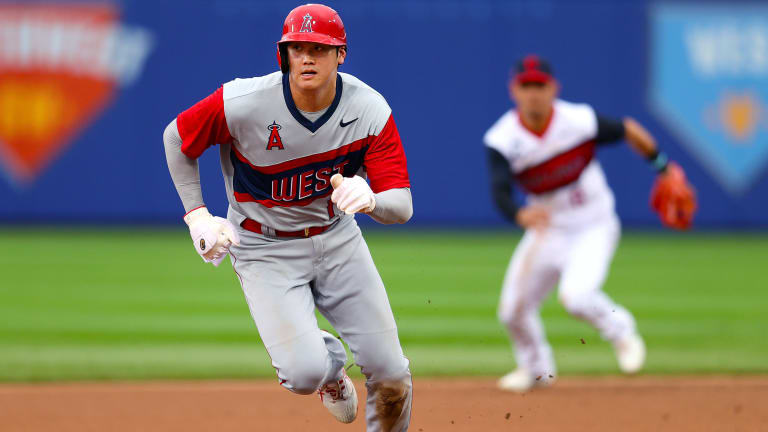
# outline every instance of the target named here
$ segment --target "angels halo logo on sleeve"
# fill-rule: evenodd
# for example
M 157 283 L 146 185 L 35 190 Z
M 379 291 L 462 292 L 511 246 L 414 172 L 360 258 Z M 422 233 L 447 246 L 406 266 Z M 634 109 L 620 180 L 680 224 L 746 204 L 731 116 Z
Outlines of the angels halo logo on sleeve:
M 4 169 L 11 178 L 22 184 L 32 182 L 52 160 L 64 150 L 113 99 L 117 88 L 129 85 L 137 79 L 153 44 L 152 35 L 145 29 L 123 25 L 119 19 L 119 11 L 112 3 L 62 3 L 0 4 L 0 160 Z

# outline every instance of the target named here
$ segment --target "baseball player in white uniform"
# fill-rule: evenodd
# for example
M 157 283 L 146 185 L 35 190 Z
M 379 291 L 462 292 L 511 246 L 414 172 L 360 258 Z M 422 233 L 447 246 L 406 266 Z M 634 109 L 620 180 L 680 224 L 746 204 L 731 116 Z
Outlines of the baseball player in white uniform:
M 485 134 L 484 140 L 488 153 L 494 202 L 504 215 L 524 228 L 525 232 L 513 255 L 504 279 L 498 314 L 515 345 L 517 369 L 498 380 L 500 389 L 523 392 L 535 386 L 552 384 L 557 374 L 550 346 L 546 339 L 539 313 L 540 303 L 555 286 L 559 284 L 559 300 L 569 313 L 593 325 L 605 340 L 613 343 L 621 371 L 632 374 L 642 368 L 645 358 L 645 346 L 630 312 L 610 299 L 601 289 L 620 235 L 620 224 L 614 209 L 614 198 L 599 163 L 594 156 L 596 146 L 624 139 L 662 173 L 666 167 L 666 157 L 658 152 L 654 140 L 645 129 L 632 119 L 615 120 L 598 115 L 588 104 L 576 104 L 557 99 L 558 87 L 548 62 L 532 55 L 521 60 L 513 71 L 509 87 L 516 108 L 505 113 Z M 511 183 L 517 183 L 527 193 L 528 203 L 519 208 L 511 195 Z
M 357 394 L 345 371 L 346 354 L 342 341 L 319 328 L 313 311 L 319 310 L 346 341 L 367 380 L 367 431 L 407 431 L 411 413 L 412 383 L 408 360 L 403 354 L 386 291 L 355 220 L 354 213 L 364 213 L 384 224 L 407 222 L 413 213 L 404 151 L 390 108 L 382 96 L 357 78 L 337 71 L 347 55 L 346 33 L 338 13 L 325 5 L 311 4 L 296 7 L 286 18 L 277 51 L 281 70 L 265 76 L 231 81 L 181 114 L 165 129 L 164 140 L 169 169 L 187 213 L 185 217 L 196 249 L 205 261 L 218 265 L 228 252 L 254 320 L 282 386 L 297 394 L 319 393 L 323 403 L 340 422 L 351 423 L 357 416 Z M 229 206 L 227 218 L 213 217 L 203 203 L 196 159 L 209 147 L 218 143 Z

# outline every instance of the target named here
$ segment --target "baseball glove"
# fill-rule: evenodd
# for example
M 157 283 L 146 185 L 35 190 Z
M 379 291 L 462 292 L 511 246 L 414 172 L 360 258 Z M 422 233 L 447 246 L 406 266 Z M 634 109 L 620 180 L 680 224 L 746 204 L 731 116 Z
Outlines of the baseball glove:
M 694 214 L 697 208 L 696 194 L 694 189 L 688 182 L 682 168 L 674 162 L 669 162 L 665 171 L 658 175 L 651 193 L 650 205 L 659 216 L 663 224 L 671 228 L 683 230 L 690 228 Z

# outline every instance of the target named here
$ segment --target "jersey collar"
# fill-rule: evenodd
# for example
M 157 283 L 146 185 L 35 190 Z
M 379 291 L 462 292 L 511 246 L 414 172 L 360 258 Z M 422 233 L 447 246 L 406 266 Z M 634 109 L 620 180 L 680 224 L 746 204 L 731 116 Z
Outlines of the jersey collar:
M 523 127 L 526 130 L 539 138 L 541 138 L 545 135 L 549 128 L 552 122 L 552 120 L 555 114 L 555 106 L 553 105 L 549 115 L 543 128 L 539 131 L 534 130 L 527 125 L 524 120 L 521 113 L 517 109 L 518 119 L 519 117 L 519 122 Z
M 300 124 L 313 133 L 317 131 L 320 127 L 328 121 L 335 111 L 339 103 L 342 94 L 343 86 L 341 76 L 337 74 L 336 93 L 332 102 L 326 112 L 315 121 L 313 122 L 303 116 L 296 106 L 290 90 L 289 79 L 289 73 L 284 73 L 282 79 L 284 99 L 287 107 L 292 115 Z

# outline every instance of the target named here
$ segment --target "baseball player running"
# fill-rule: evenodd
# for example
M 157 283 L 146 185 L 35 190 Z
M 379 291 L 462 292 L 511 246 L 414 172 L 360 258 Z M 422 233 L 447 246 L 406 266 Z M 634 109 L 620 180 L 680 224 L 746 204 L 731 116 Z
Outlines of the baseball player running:
M 612 301 L 601 289 L 620 235 L 620 224 L 614 209 L 614 198 L 599 163 L 594 157 L 595 147 L 624 139 L 635 150 L 645 157 L 659 174 L 653 194 L 653 204 L 665 224 L 678 228 L 688 228 L 695 206 L 695 197 L 681 169 L 659 152 L 651 135 L 633 119 L 614 120 L 597 114 L 590 105 L 571 103 L 557 99 L 558 87 L 548 62 L 532 55 L 521 60 L 513 71 L 508 89 L 517 109 L 506 112 L 485 134 L 484 141 L 488 151 L 493 196 L 495 203 L 504 216 L 524 228 L 525 232 L 513 255 L 504 279 L 498 314 L 515 344 L 517 369 L 501 378 L 497 383 L 501 389 L 520 392 L 555 382 L 556 370 L 550 346 L 546 340 L 539 312 L 541 301 L 559 283 L 559 299 L 568 312 L 594 326 L 605 340 L 613 343 L 620 370 L 626 373 L 634 373 L 642 369 L 646 354 L 644 342 L 637 330 L 635 320 L 628 310 Z M 528 204 L 519 208 L 511 196 L 511 179 L 520 185 L 528 195 Z
M 323 404 L 341 422 L 350 423 L 357 417 L 357 391 L 345 372 L 346 352 L 341 340 L 318 328 L 314 312 L 316 307 L 346 341 L 367 380 L 367 431 L 405 431 L 409 426 L 413 385 L 408 362 L 402 351 L 386 291 L 353 215 L 364 213 L 383 224 L 404 223 L 411 218 L 412 207 L 405 153 L 389 106 L 380 94 L 353 76 L 336 71 L 347 56 L 347 40 L 343 22 L 336 11 L 324 5 L 310 4 L 297 7 L 288 14 L 278 46 L 279 71 L 265 76 L 231 81 L 182 113 L 165 128 L 164 141 L 169 169 L 186 211 L 185 217 L 195 248 L 205 261 L 217 265 L 229 254 L 253 318 L 282 386 L 298 395 L 318 392 Z M 203 201 L 196 159 L 213 144 L 218 144 L 229 204 L 227 219 L 211 216 Z

